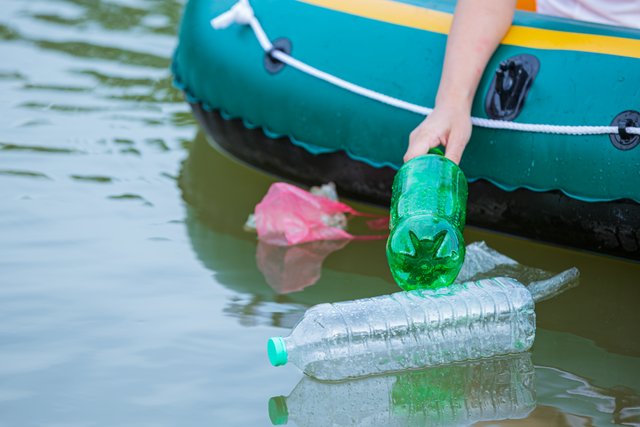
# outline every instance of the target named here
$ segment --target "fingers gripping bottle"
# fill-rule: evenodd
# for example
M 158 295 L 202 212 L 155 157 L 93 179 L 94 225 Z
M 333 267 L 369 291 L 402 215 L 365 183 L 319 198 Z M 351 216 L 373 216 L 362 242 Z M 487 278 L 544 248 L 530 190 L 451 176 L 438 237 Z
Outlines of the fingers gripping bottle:
M 386 248 L 389 267 L 396 282 L 404 290 L 427 288 L 436 288 L 450 285 L 455 279 L 463 264 L 465 253 L 465 245 L 462 233 L 466 219 L 467 181 L 461 169 L 453 162 L 438 154 L 428 154 L 413 159 L 404 164 L 397 173 L 393 183 L 390 216 L 390 233 Z

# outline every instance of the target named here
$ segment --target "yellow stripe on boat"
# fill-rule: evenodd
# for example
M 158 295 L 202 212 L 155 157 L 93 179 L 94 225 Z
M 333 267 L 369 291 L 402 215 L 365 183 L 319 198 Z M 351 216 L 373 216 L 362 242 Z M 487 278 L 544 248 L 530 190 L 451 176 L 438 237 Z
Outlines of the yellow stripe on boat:
M 579 51 L 636 58 L 640 58 L 640 40 L 620 37 L 569 32 L 513 25 L 503 40 L 502 44 L 539 49 Z M 298 0 L 304 3 L 357 16 L 407 27 L 414 28 L 444 34 L 448 34 L 453 18 L 452 14 L 411 5 L 390 0 Z

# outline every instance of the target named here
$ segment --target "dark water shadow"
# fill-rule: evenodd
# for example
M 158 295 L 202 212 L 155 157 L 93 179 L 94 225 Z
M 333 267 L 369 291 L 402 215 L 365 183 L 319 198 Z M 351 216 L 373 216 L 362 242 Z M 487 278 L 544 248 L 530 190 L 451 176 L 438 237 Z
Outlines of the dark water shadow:
M 383 241 L 325 242 L 289 248 L 280 248 L 258 243 L 256 236 L 243 230 L 243 226 L 248 216 L 267 191 L 274 179 L 229 159 L 211 147 L 201 133 L 192 143 L 188 157 L 183 164 L 178 182 L 184 199 L 187 203 L 186 228 L 195 254 L 202 264 L 213 273 L 216 281 L 237 293 L 237 298 L 228 308 L 228 314 L 239 317 L 247 324 L 267 322 L 276 326 L 292 326 L 306 308 L 319 303 L 360 298 L 393 292 L 397 290 L 388 272 Z M 283 316 L 289 320 L 283 322 Z

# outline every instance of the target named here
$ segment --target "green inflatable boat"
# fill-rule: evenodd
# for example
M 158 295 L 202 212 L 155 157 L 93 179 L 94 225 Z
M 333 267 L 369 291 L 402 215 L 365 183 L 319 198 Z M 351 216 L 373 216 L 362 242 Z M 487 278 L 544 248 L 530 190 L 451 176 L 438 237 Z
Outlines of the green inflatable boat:
M 174 79 L 215 146 L 260 169 L 307 185 L 333 181 L 344 196 L 388 206 L 392 179 L 402 160 L 409 134 L 434 104 L 454 2 L 438 0 L 239 0 L 190 0 L 186 6 L 173 63 Z M 460 165 L 469 180 L 468 222 L 473 225 L 640 260 L 640 109 L 640 31 L 588 23 L 517 11 L 513 25 L 490 62 L 481 81 L 473 107 L 474 132 Z

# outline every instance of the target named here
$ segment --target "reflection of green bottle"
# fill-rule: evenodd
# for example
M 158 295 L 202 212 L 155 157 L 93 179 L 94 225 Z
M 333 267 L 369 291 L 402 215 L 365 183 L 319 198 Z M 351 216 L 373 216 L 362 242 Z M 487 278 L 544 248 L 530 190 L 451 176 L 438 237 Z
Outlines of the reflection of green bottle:
M 465 246 L 462 232 L 465 224 L 467 195 L 468 191 L 466 178 L 458 166 L 441 155 L 429 154 L 412 159 L 404 164 L 397 173 L 393 184 L 391 205 L 390 234 L 387 244 L 387 256 L 392 275 L 400 287 L 406 290 L 421 288 L 434 288 L 450 285 L 455 279 L 463 263 L 465 252 Z
M 391 374 L 371 376 L 349 381 L 323 382 L 304 376 L 287 397 L 283 396 L 272 397 L 268 404 L 269 416 L 273 425 L 293 424 L 308 427 L 343 426 L 376 426 L 393 427 L 422 426 L 452 426 L 469 425 L 481 421 L 525 418 L 536 405 L 535 373 L 530 354 L 525 352 L 504 357 L 477 360 L 461 364 L 444 365 L 416 371 L 410 370 Z
M 404 415 L 410 417 L 421 414 L 439 415 L 433 418 L 446 418 L 446 415 L 457 413 L 464 407 L 466 386 L 468 371 L 473 373 L 472 368 L 474 361 L 466 365 L 448 365 L 405 374 L 398 374 L 396 381 L 393 385 L 390 393 L 392 414 L 398 416 Z

